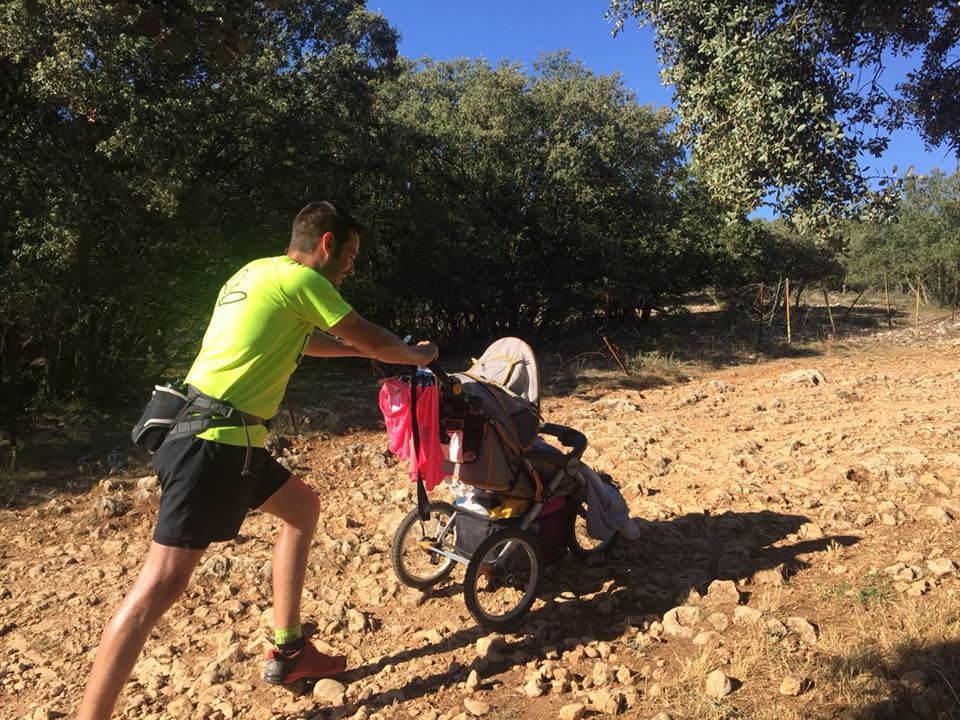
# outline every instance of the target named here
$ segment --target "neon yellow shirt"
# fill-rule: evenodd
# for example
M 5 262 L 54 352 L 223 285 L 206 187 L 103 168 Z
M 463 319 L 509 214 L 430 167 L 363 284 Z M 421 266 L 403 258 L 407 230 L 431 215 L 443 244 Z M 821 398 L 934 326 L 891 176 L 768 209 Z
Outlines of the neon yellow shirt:
M 206 394 L 229 403 L 242 412 L 269 419 L 275 414 L 284 396 L 289 378 L 300 362 L 314 327 L 326 331 L 348 314 L 352 309 L 330 282 L 317 272 L 286 256 L 279 256 L 254 260 L 238 271 L 221 289 L 199 353 L 186 378 L 187 382 Z M 211 428 L 198 437 L 232 445 L 247 445 L 247 437 L 243 427 Z M 248 426 L 250 442 L 254 447 L 263 447 L 267 430 L 262 424 Z

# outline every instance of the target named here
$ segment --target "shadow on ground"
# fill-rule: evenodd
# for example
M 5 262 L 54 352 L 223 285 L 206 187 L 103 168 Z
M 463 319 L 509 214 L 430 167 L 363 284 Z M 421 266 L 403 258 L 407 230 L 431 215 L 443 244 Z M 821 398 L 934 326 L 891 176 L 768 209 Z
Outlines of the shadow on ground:
M 883 658 L 874 650 L 857 650 L 849 656 L 836 659 L 830 671 L 838 677 L 846 677 L 862 687 L 871 687 L 872 695 L 885 698 L 862 707 L 852 707 L 844 710 L 840 716 L 854 720 L 903 720 L 909 718 L 928 720 L 946 720 L 960 717 L 960 639 L 931 645 L 918 640 L 898 647 L 891 658 Z
M 787 576 L 807 566 L 800 556 L 828 549 L 833 544 L 852 545 L 857 538 L 840 536 L 801 541 L 775 548 L 773 544 L 794 536 L 809 518 L 764 511 L 758 512 L 690 515 L 667 521 L 642 522 L 640 539 L 608 550 L 608 563 L 601 567 L 587 567 L 569 555 L 551 567 L 539 590 L 544 603 L 524 617 L 520 630 L 499 651 L 504 659 L 495 665 L 502 672 L 591 641 L 608 641 L 621 638 L 629 626 L 660 619 L 667 610 L 685 601 L 694 590 L 703 594 L 713 580 L 746 578 L 761 570 L 781 566 Z M 466 680 L 473 669 L 483 677 L 491 661 L 478 657 L 468 664 L 454 663 L 433 675 L 417 677 L 397 686 L 377 692 L 360 703 L 353 703 L 333 709 L 317 706 L 308 717 L 349 717 L 363 705 L 370 711 L 390 704 L 397 699 L 413 700 Z M 471 645 L 488 633 L 475 626 L 456 631 L 438 643 L 401 650 L 350 671 L 345 679 L 356 684 L 388 667 Z M 423 604 L 463 602 L 461 585 L 449 581 L 424 594 Z

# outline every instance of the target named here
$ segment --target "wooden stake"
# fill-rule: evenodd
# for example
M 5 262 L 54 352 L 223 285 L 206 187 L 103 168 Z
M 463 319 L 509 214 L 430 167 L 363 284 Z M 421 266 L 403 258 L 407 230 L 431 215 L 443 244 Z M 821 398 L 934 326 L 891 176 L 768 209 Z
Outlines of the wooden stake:
M 631 376 L 630 372 L 625 366 L 619 357 L 615 349 L 608 340 L 606 336 L 603 336 L 602 338 L 607 348 L 621 369 L 627 376 Z
M 774 297 L 772 304 L 772 308 L 770 322 L 771 326 L 774 323 L 776 312 L 778 306 L 779 300 L 780 289 L 782 285 L 782 278 L 779 278 Z
M 920 307 L 920 274 L 917 275 L 916 296 L 915 319 L 915 326 L 919 325 Z
M 788 343 L 792 343 L 791 320 L 791 307 L 790 284 L 788 276 L 785 280 L 784 288 L 786 315 L 786 334 Z
M 828 315 L 830 321 L 832 332 L 835 336 L 836 332 L 836 329 L 828 295 L 827 290 L 825 286 L 821 286 L 822 288 L 825 304 L 827 309 Z
M 888 329 L 892 330 L 892 317 L 890 301 L 889 295 L 888 280 L 888 276 L 885 270 L 883 275 L 884 281 L 884 287 L 886 306 L 888 326 Z
M 763 321 L 764 307 L 764 285 L 761 281 L 759 288 L 759 301 L 758 322 L 758 326 L 757 349 L 760 349 L 762 342 Z
M 861 291 L 846 311 L 840 321 L 845 321 L 849 314 L 860 299 L 867 291 L 869 289 L 869 285 L 868 287 Z

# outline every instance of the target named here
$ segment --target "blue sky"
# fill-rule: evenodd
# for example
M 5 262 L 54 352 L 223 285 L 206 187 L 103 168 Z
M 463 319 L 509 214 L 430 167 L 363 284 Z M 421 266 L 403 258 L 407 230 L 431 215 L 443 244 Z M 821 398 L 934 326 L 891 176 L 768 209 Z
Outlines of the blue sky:
M 626 86 L 635 92 L 639 102 L 672 106 L 672 89 L 660 85 L 652 32 L 629 25 L 617 38 L 610 38 L 611 27 L 603 17 L 607 4 L 604 0 L 486 0 L 470 3 L 450 0 L 367 0 L 368 10 L 378 10 L 401 34 L 400 53 L 411 58 L 426 56 L 443 60 L 459 57 L 486 58 L 493 65 L 503 59 L 521 62 L 529 68 L 541 53 L 565 49 L 599 75 L 620 72 Z M 864 162 L 875 170 L 889 172 L 895 164 L 901 174 L 912 164 L 917 173 L 924 173 L 937 166 L 951 173 L 957 168 L 957 161 L 945 148 L 930 152 L 926 151 L 919 136 L 913 131 L 899 131 L 893 138 L 886 154 L 881 159 L 867 158 Z M 884 76 L 891 88 L 910 67 L 903 61 L 894 61 Z

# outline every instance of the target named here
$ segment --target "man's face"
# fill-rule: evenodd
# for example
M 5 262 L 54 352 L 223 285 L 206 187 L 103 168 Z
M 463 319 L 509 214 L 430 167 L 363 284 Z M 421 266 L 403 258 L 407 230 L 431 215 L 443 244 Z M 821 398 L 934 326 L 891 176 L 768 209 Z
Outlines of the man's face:
M 351 231 L 348 241 L 341 247 L 339 252 L 329 258 L 322 269 L 322 274 L 338 289 L 343 279 L 354 273 L 354 263 L 358 254 L 360 245 L 359 234 L 355 231 Z

